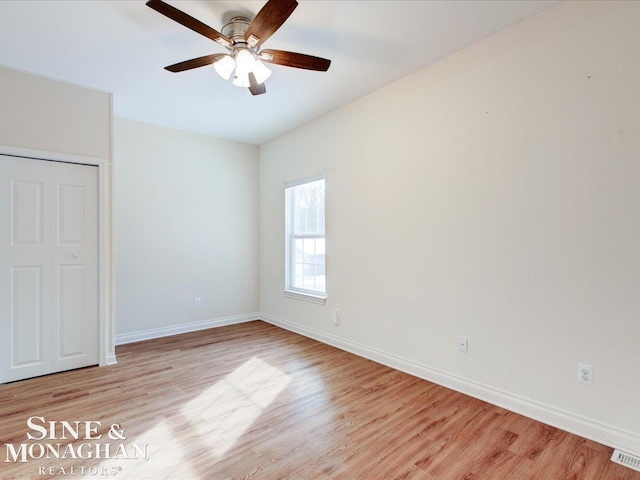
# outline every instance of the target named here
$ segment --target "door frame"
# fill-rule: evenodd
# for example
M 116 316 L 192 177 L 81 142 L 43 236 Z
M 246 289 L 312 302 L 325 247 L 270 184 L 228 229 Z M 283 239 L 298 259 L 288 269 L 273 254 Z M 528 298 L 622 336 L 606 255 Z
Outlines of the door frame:
M 112 225 L 112 189 L 113 167 L 111 162 L 103 158 L 9 146 L 0 144 L 0 155 L 26 158 L 31 159 L 98 166 L 98 304 L 99 322 L 98 326 L 99 358 L 99 366 L 116 364 L 115 346 L 114 287 L 114 275 Z

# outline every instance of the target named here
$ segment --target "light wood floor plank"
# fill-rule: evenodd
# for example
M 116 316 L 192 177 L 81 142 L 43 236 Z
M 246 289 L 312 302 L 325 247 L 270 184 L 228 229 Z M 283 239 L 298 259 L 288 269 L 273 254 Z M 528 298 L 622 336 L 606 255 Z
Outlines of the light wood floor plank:
M 640 480 L 640 473 L 609 462 L 611 449 L 431 383 L 258 321 L 117 347 L 118 366 L 82 369 L 0 386 L 0 478 L 4 480 L 79 478 L 224 480 L 245 479 L 483 480 L 535 480 L 581 479 Z M 5 462 L 8 444 L 28 443 L 26 420 L 33 415 L 52 420 L 102 422 L 99 432 L 106 436 L 112 424 L 119 424 L 126 434 L 125 444 L 149 444 L 149 459 L 41 459 L 22 464 Z M 117 476 L 61 476 L 59 471 L 92 467 L 115 468 Z M 80 439 L 59 440 L 64 446 L 97 442 Z M 39 467 L 47 467 L 45 474 L 40 474 Z

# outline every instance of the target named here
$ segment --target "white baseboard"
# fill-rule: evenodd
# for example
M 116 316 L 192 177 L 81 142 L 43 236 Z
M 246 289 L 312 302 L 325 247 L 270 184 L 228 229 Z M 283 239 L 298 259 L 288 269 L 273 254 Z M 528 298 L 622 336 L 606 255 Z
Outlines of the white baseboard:
M 640 435 L 573 414 L 551 406 L 464 378 L 373 348 L 301 325 L 263 312 L 259 318 L 271 324 L 338 348 L 462 393 L 566 431 L 627 452 L 636 455 L 640 452 Z
M 107 354 L 106 359 L 106 361 L 104 365 L 108 366 L 109 365 L 113 365 L 117 364 L 117 361 L 115 353 L 110 353 L 112 354 Z
M 260 313 L 245 314 L 225 317 L 197 322 L 176 325 L 119 335 L 115 335 L 115 344 L 120 345 L 174 335 L 229 325 L 253 321 L 260 319 Z

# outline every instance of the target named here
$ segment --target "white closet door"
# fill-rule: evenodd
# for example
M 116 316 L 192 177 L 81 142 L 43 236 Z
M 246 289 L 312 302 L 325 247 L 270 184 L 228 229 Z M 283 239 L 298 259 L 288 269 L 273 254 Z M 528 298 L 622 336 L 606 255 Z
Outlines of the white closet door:
M 98 319 L 97 168 L 89 166 L 11 157 L 0 155 L 0 382 L 12 381 L 98 363 Z

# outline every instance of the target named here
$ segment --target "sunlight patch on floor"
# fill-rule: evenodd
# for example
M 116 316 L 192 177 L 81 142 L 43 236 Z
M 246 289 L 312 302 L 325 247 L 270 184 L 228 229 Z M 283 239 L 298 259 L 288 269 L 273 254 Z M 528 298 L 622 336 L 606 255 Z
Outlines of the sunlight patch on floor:
M 224 457 L 260 415 L 291 382 L 291 377 L 256 357 L 252 357 L 225 377 L 182 406 L 178 412 L 171 415 L 136 438 L 128 438 L 127 443 L 149 444 L 149 460 L 110 460 L 100 464 L 107 467 L 122 466 L 118 478 L 171 478 L 177 475 L 182 478 L 199 478 L 197 472 L 202 472 Z
M 169 420 L 163 420 L 142 434 L 134 438 L 129 437 L 122 442 L 128 445 L 135 444 L 142 446 L 148 443 L 148 452 L 149 460 L 140 459 L 112 459 L 102 462 L 100 467 L 106 467 L 110 473 L 113 469 L 118 472 L 117 477 L 129 479 L 173 478 L 179 465 L 180 478 L 198 478 L 188 463 L 184 461 L 186 454 L 181 442 L 177 441 L 174 429 Z
M 181 410 L 181 414 L 190 426 L 189 432 L 205 439 L 210 448 L 209 453 L 212 457 L 219 457 L 226 453 L 259 416 L 265 407 L 270 405 L 277 396 L 292 381 L 289 376 L 256 357 L 252 357 L 222 380 L 185 405 Z

